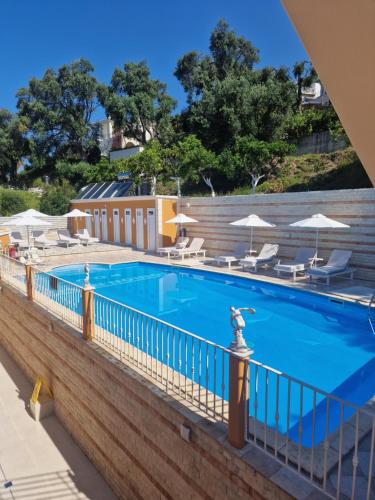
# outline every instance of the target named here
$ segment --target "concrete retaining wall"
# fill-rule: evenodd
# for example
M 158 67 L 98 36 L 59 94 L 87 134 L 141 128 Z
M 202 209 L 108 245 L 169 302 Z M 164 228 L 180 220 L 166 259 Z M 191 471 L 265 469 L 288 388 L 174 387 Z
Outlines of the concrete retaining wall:
M 292 258 L 298 246 L 315 246 L 315 231 L 289 227 L 288 224 L 308 217 L 316 213 L 320 213 L 350 225 L 351 229 L 340 229 L 322 230 L 320 234 L 320 256 L 327 258 L 331 250 L 336 248 L 353 250 L 353 255 L 351 264 L 358 269 L 358 278 L 375 280 L 375 189 L 356 189 L 315 192 L 268 194 L 241 196 L 228 196 L 212 198 L 194 197 L 180 199 L 180 211 L 198 220 L 199 224 L 188 225 L 188 235 L 192 237 L 203 237 L 210 255 L 221 254 L 231 251 L 237 241 L 249 241 L 250 230 L 229 225 L 230 222 L 254 213 L 270 222 L 275 223 L 278 227 L 267 229 L 254 229 L 255 248 L 259 249 L 263 243 L 268 242 L 280 244 L 279 258 Z
M 142 498 L 153 499 L 214 499 L 262 498 L 283 499 L 292 498 L 266 476 L 279 473 L 282 466 L 274 461 L 268 467 L 261 451 L 261 459 L 256 459 L 253 451 L 247 449 L 248 458 L 226 444 L 226 426 L 209 421 L 177 401 L 93 343 L 84 341 L 80 333 L 64 324 L 2 283 L 0 298 L 0 341 L 33 382 L 39 373 L 53 390 L 57 415 L 81 447 L 103 475 L 118 496 L 124 499 Z M 179 434 L 181 423 L 191 428 L 191 442 L 184 441 Z M 299 491 L 293 471 L 293 477 L 286 480 Z M 258 469 L 249 464 L 258 462 Z M 263 472 L 258 472 L 261 465 Z

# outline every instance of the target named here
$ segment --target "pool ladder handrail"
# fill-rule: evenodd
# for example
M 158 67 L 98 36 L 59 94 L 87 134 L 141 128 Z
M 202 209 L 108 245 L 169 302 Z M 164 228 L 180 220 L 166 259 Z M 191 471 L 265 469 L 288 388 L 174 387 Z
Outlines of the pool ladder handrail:
M 374 291 L 369 302 L 368 307 L 368 320 L 372 330 L 372 332 L 375 336 L 375 328 L 373 323 L 374 319 L 375 319 L 373 315 L 374 315 L 373 309 L 375 309 L 375 305 L 373 305 L 375 301 L 375 293 Z

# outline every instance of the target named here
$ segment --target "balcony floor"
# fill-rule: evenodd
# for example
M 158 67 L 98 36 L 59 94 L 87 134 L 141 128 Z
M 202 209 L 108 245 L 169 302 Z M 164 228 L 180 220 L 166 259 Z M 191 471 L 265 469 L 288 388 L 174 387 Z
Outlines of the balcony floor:
M 4 500 L 28 498 L 42 500 L 55 500 L 59 499 L 70 500 L 86 499 L 99 500 L 114 500 L 116 497 L 103 478 L 67 432 L 55 416 L 51 416 L 38 423 L 33 420 L 27 408 L 32 391 L 32 386 L 18 367 L 2 347 L 0 349 L 0 499 Z M 12 481 L 12 486 L 5 488 L 4 483 Z

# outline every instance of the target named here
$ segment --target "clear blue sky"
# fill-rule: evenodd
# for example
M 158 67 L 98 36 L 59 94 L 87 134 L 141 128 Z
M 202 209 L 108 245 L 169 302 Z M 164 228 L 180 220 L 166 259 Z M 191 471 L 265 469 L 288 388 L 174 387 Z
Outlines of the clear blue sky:
M 95 67 L 95 76 L 102 82 L 109 83 L 113 70 L 117 66 L 122 66 L 124 62 L 146 60 L 151 68 L 152 76 L 167 83 L 169 93 L 179 101 L 179 107 L 184 106 L 184 94 L 173 72 L 178 57 L 191 50 L 207 52 L 209 35 L 219 18 L 224 18 L 236 32 L 250 39 L 260 50 L 261 65 L 292 65 L 295 61 L 307 58 L 305 52 L 279 0 L 132 0 L 3 0 L 0 4 L 0 106 L 14 111 L 16 103 L 15 94 L 18 89 L 26 84 L 32 76 L 41 77 L 48 67 L 56 68 L 81 57 L 89 59 Z

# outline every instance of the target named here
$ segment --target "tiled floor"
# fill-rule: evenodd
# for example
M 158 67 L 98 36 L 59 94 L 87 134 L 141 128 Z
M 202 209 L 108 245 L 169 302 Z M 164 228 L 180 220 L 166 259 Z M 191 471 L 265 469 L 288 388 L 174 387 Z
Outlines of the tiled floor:
M 67 264 L 91 262 L 112 264 L 121 262 L 140 261 L 186 266 L 209 271 L 218 271 L 225 274 L 236 275 L 259 280 L 263 280 L 274 283 L 320 293 L 364 304 L 368 304 L 375 289 L 375 282 L 369 282 L 362 280 L 351 280 L 341 277 L 332 280 L 332 284 L 329 288 L 323 284 L 311 284 L 304 276 L 299 276 L 294 283 L 286 277 L 278 278 L 273 270 L 260 269 L 257 273 L 242 271 L 240 267 L 235 266 L 230 269 L 214 265 L 212 258 L 201 259 L 187 258 L 180 260 L 173 259 L 169 260 L 164 257 L 112 244 L 101 244 L 86 247 L 82 246 L 67 249 L 59 247 L 47 250 L 45 255 L 42 255 L 42 263 L 37 266 L 46 270 L 53 267 Z
M 26 408 L 32 391 L 31 385 L 7 353 L 0 346 L 0 500 L 16 499 L 45 500 L 76 500 L 81 499 L 104 500 L 115 500 L 115 496 L 99 473 L 65 430 L 55 416 L 48 417 L 39 424 L 34 421 Z M 4 486 L 8 481 L 13 484 L 8 488 Z

